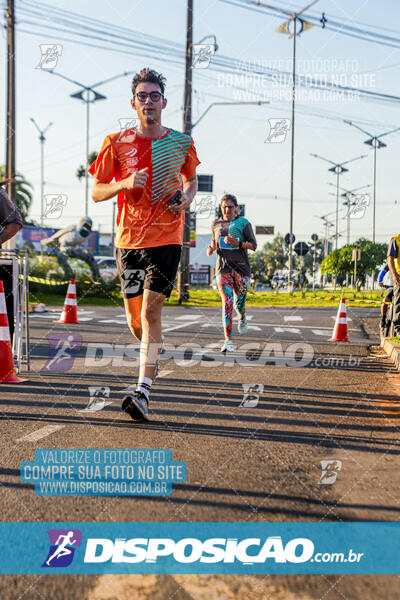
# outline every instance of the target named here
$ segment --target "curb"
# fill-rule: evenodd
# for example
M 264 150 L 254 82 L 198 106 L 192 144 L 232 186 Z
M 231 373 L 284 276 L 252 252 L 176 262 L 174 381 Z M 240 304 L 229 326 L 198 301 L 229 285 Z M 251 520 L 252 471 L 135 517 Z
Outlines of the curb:
M 390 359 L 394 364 L 397 370 L 400 371 L 400 345 L 392 342 L 387 338 L 386 338 L 381 342 L 381 346 Z

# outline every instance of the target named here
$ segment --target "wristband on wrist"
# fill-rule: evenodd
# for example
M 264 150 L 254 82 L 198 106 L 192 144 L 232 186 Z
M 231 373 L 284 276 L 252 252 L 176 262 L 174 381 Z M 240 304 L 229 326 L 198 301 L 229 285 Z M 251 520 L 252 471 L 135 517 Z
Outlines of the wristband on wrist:
M 243 247 L 243 242 L 241 241 L 239 241 L 239 249 L 242 249 Z

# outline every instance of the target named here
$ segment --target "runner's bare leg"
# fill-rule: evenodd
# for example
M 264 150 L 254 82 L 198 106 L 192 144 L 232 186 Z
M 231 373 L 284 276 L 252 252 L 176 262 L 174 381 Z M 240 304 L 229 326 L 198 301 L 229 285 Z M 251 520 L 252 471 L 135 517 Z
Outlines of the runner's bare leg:
M 135 338 L 136 337 L 141 342 L 142 336 L 142 324 L 141 317 L 143 302 L 143 294 L 132 298 L 124 298 L 125 309 L 126 317 L 129 328 Z
M 157 361 L 161 350 L 162 336 L 162 330 L 161 317 L 163 304 L 165 299 L 165 295 L 150 290 L 144 289 L 141 318 L 142 328 L 142 338 L 140 356 L 140 364 L 139 379 L 145 378 L 153 379 Z

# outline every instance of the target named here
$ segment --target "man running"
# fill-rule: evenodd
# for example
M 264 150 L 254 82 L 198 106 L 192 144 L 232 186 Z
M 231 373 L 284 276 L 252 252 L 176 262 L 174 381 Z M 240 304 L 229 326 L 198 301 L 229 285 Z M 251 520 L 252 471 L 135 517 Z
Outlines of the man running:
M 392 302 L 393 296 L 393 282 L 391 286 L 384 286 L 384 280 L 387 276 L 389 271 L 389 265 L 387 264 L 379 271 L 377 283 L 379 287 L 388 287 L 386 294 L 382 301 L 381 306 L 381 317 L 380 328 L 383 335 L 386 330 L 388 325 L 386 318 L 389 306 Z
M 400 240 L 400 234 L 396 235 L 397 236 L 392 237 L 389 243 L 387 255 L 387 262 L 391 273 L 393 277 L 393 286 L 392 308 L 393 334 L 395 336 L 400 336 L 400 258 L 399 254 Z
M 8 196 L 6 192 L 1 185 L 7 182 L 3 181 L 0 184 L 0 246 L 7 241 L 16 235 L 16 234 L 23 226 L 23 221 L 21 215 Z
M 170 296 L 175 279 L 180 258 L 184 224 L 184 210 L 192 202 L 197 190 L 196 168 L 199 163 L 193 141 L 189 136 L 163 126 L 161 122 L 161 113 L 168 103 L 164 95 L 166 79 L 160 74 L 146 67 L 133 77 L 131 107 L 137 111 L 139 124 L 134 128 L 105 137 L 101 151 L 88 171 L 96 178 L 91 197 L 96 202 L 106 201 L 118 195 L 117 231 L 115 241 L 117 262 L 128 325 L 133 335 L 141 341 L 139 378 L 136 391 L 125 396 L 122 407 L 134 420 L 148 420 L 149 395 L 157 364 L 162 342 L 161 321 L 162 308 L 165 298 Z M 175 200 L 175 193 L 181 191 L 180 199 Z
M 247 323 L 245 313 L 245 307 L 247 292 L 250 282 L 250 268 L 247 251 L 249 249 L 255 251 L 257 244 L 251 225 L 247 219 L 238 216 L 239 207 L 236 197 L 231 194 L 225 194 L 221 200 L 221 209 L 222 217 L 215 220 L 212 224 L 212 243 L 207 249 L 208 257 L 217 249 L 216 278 L 223 305 L 223 318 L 225 341 L 221 348 L 221 352 L 233 351 L 232 332 L 232 314 L 234 305 L 239 317 L 238 331 L 241 336 L 247 332 Z

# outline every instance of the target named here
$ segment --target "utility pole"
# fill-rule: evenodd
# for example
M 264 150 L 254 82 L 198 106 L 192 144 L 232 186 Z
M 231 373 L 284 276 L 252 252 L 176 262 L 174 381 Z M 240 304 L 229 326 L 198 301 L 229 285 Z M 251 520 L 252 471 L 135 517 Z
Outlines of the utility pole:
M 8 180 L 7 185 L 7 192 L 11 200 L 15 203 L 15 142 L 16 138 L 15 131 L 15 42 L 15 32 L 14 27 L 15 23 L 14 0 L 8 0 L 5 15 L 7 26 L 7 108 L 6 131 L 6 169 L 5 178 Z
M 186 135 L 191 135 L 192 123 L 192 51 L 193 29 L 193 0 L 187 0 L 187 25 L 186 48 L 185 75 L 184 100 L 183 131 Z M 185 208 L 185 220 L 183 236 L 183 243 L 181 259 L 178 271 L 178 278 L 177 282 L 178 288 L 178 303 L 189 300 L 189 273 L 190 251 L 190 207 Z
M 42 228 L 44 224 L 44 143 L 46 139 L 44 135 L 49 128 L 53 124 L 51 121 L 44 130 L 41 130 L 37 124 L 34 118 L 30 118 L 39 133 L 39 140 L 41 144 L 41 201 L 40 224 Z

